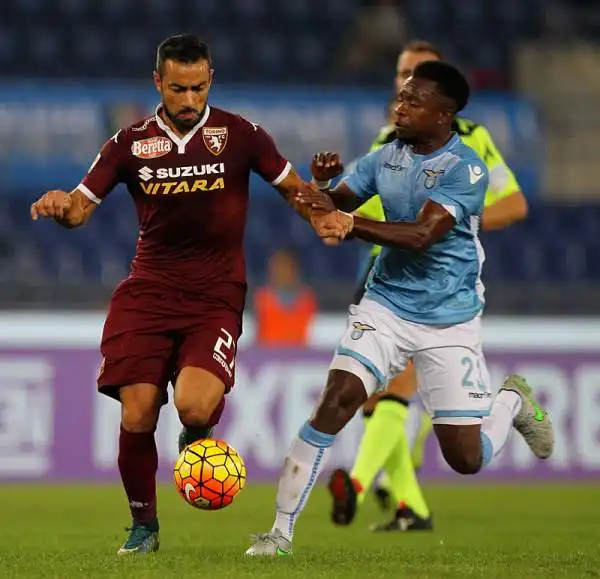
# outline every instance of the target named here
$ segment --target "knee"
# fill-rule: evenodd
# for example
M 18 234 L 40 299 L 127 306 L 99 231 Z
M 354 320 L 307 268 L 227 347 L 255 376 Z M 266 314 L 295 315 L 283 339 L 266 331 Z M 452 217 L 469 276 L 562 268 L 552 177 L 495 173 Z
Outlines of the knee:
M 367 398 L 366 392 L 362 382 L 358 377 L 348 372 L 337 370 L 332 370 L 329 375 L 328 382 L 320 402 L 311 422 L 317 430 L 330 434 L 337 434 L 354 415 Z
M 214 426 L 218 420 L 223 409 L 224 403 L 225 386 L 222 381 L 210 372 L 202 368 L 190 367 L 185 367 L 180 372 L 176 382 L 174 396 L 174 403 L 179 415 L 181 423 L 188 428 Z
M 481 446 L 480 425 L 476 424 L 465 425 L 447 424 L 435 424 L 434 429 L 438 439 L 443 456 L 450 467 L 459 474 L 468 475 L 476 474 L 481 469 L 483 459 Z
M 122 404 L 122 425 L 125 430 L 131 433 L 151 433 L 155 431 L 157 425 L 159 410 L 158 404 L 145 402 L 141 400 L 137 401 L 132 400 Z
M 197 399 L 182 399 L 176 401 L 176 406 L 182 425 L 189 428 L 204 426 L 212 426 L 211 421 L 214 422 L 213 417 L 220 404 L 220 400 L 216 402 L 205 397 L 200 397 Z
M 482 466 L 482 459 L 481 452 L 470 451 L 458 449 L 447 449 L 442 448 L 442 452 L 446 461 L 451 468 L 456 472 L 463 475 L 473 475 L 478 473 Z

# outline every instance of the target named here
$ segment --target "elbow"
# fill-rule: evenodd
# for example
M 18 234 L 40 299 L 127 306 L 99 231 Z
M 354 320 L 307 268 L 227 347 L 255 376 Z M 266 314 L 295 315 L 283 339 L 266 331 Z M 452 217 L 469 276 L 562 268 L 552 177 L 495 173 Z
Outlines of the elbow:
M 520 221 L 526 219 L 529 213 L 529 205 L 524 195 L 522 193 L 520 196 L 519 203 L 517 207 L 516 216 L 516 221 Z
M 529 208 L 527 200 L 521 192 L 517 192 L 512 195 L 499 202 L 483 212 L 481 223 L 481 227 L 483 231 L 490 231 L 503 229 L 526 219 L 529 212 Z
M 511 197 L 512 204 L 510 214 L 510 223 L 515 223 L 523 220 L 527 218 L 529 210 L 529 206 L 527 201 L 523 193 L 519 191 Z
M 432 239 L 428 237 L 424 237 L 416 243 L 413 247 L 413 251 L 417 253 L 422 253 L 426 251 L 433 243 L 433 239 Z
M 410 240 L 403 239 L 401 243 L 396 244 L 396 247 L 402 249 L 407 249 L 415 253 L 424 253 L 434 242 L 433 237 L 429 231 L 417 232 Z

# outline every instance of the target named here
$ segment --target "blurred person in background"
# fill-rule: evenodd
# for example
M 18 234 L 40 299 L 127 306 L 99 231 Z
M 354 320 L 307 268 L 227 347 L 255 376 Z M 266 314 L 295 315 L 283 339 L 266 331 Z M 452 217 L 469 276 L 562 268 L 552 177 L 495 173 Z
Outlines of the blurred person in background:
M 299 264 L 292 251 L 278 250 L 270 257 L 268 265 L 268 279 L 266 285 L 256 291 L 254 297 L 254 306 L 257 328 L 256 343 L 261 346 L 294 346 L 301 347 L 307 345 L 308 333 L 317 311 L 317 303 L 314 293 L 311 288 L 302 283 Z
M 363 408 L 365 429 L 356 459 L 349 475 L 361 491 L 344 502 L 334 501 L 337 506 L 332 513 L 332 520 L 338 524 L 349 524 L 353 519 L 347 515 L 356 510 L 354 503 L 362 504 L 368 490 L 382 469 L 385 473 L 375 491 L 379 504 L 386 510 L 394 500 L 396 507 L 395 515 L 390 522 L 372 527 L 375 531 L 400 531 L 429 530 L 433 525 L 429 509 L 415 474 L 422 464 L 425 444 L 432 430 L 431 418 L 417 403 L 409 413 L 409 406 L 414 398 L 417 387 L 415 370 L 411 362 L 406 370 L 390 382 L 386 391 L 371 396 Z M 528 208 L 526 200 L 513 173 L 507 165 L 487 129 L 482 125 L 456 115 L 452 128 L 466 145 L 470 146 L 484 161 L 489 171 L 489 180 L 481 226 L 484 231 L 502 229 L 526 217 Z M 434 44 L 420 40 L 408 42 L 398 57 L 394 84 L 397 93 L 412 73 L 413 69 L 423 61 L 442 60 L 443 54 Z M 358 304 L 364 292 L 365 284 L 375 262 L 381 251 L 381 247 L 374 245 L 361 268 L 361 277 L 354 303 Z M 385 215 L 379 196 L 375 196 L 358 209 L 356 215 L 385 222 Z M 388 108 L 387 125 L 383 127 L 371 147 L 373 151 L 396 139 L 393 115 Z

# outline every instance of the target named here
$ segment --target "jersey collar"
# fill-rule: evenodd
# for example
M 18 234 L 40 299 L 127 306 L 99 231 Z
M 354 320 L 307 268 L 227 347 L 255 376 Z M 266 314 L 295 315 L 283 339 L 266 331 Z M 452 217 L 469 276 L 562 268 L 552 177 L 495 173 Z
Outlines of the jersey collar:
M 198 123 L 182 138 L 178 137 L 166 123 L 161 119 L 160 112 L 162 109 L 162 104 L 159 104 L 155 110 L 155 116 L 157 124 L 169 137 L 177 146 L 178 150 L 178 154 L 184 154 L 185 152 L 186 146 L 199 130 L 208 120 L 210 113 L 210 108 L 207 103 L 204 113 Z

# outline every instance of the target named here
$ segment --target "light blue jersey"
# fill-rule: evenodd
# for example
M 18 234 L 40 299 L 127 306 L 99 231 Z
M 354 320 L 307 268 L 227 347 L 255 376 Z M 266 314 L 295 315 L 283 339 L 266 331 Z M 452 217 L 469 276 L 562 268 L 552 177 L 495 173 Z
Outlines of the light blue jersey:
M 368 154 L 359 161 L 354 171 L 343 180 L 359 198 L 365 201 L 379 193 L 388 222 L 414 222 L 420 210 L 428 199 L 444 206 L 456 219 L 456 226 L 440 240 L 423 252 L 418 254 L 407 250 L 385 247 L 378 258 L 372 275 L 367 285 L 366 296 L 391 310 L 398 316 L 411 322 L 430 325 L 450 325 L 465 322 L 475 317 L 483 308 L 483 286 L 480 277 L 484 253 L 478 238 L 478 229 L 488 183 L 488 172 L 481 158 L 455 134 L 445 146 L 428 155 L 418 155 L 400 141 L 390 143 Z

